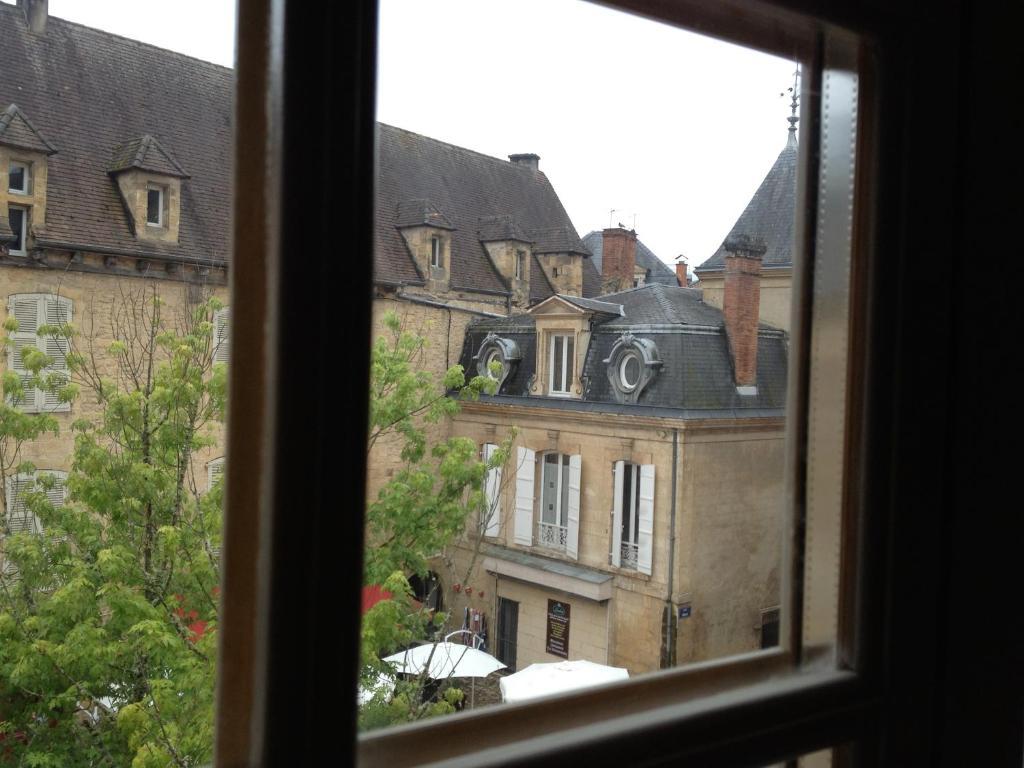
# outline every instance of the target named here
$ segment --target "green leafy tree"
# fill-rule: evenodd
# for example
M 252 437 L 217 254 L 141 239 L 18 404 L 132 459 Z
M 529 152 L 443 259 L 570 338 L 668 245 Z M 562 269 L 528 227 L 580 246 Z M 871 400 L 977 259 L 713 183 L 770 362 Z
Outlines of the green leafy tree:
M 466 437 L 440 437 L 436 427 L 457 414 L 460 401 L 495 392 L 495 380 L 487 375 L 467 378 L 461 364 L 449 368 L 440 381 L 423 368 L 427 339 L 404 329 L 395 313 L 384 315 L 382 332 L 372 346 L 368 448 L 370 459 L 386 452 L 396 464 L 392 475 L 367 506 L 364 584 L 383 588 L 391 597 L 376 603 L 362 616 L 362 690 L 375 694 L 360 707 L 360 727 L 366 729 L 453 712 L 462 699 L 461 692 L 447 680 L 438 685 L 425 676 L 381 685 L 381 676 L 393 679 L 391 668 L 380 661 L 383 656 L 410 646 L 438 640 L 451 630 L 448 614 L 433 611 L 414 602 L 408 580 L 411 575 L 427 576 L 431 559 L 452 562 L 445 554 L 450 547 L 468 541 L 475 558 L 488 516 L 494 512 L 487 504 L 483 487 L 488 471 L 505 464 L 514 432 L 486 462 L 481 459 L 478 446 Z
M 123 290 L 106 312 L 93 308 L 80 331 L 67 326 L 44 330 L 68 341 L 71 382 L 41 381 L 43 385 L 58 386 L 65 400 L 78 394 L 95 415 L 75 421 L 73 460 L 64 503 L 54 503 L 53 478 L 42 477 L 24 496 L 25 504 L 42 523 L 43 533 L 10 535 L 3 542 L 7 568 L 0 582 L 0 764 L 44 766 L 197 766 L 212 759 L 214 693 L 222 491 L 219 482 L 202 494 L 196 481 L 196 452 L 213 444 L 224 417 L 226 373 L 223 364 L 214 364 L 213 315 L 220 306 L 214 298 L 189 310 L 171 312 L 155 289 Z M 42 432 L 56 429 L 52 416 L 29 417 L 6 405 L 0 413 L 0 444 L 11 456 Z M 35 374 L 42 376 L 50 362 L 37 350 L 22 355 Z M 17 395 L 17 383 L 5 375 L 4 394 Z

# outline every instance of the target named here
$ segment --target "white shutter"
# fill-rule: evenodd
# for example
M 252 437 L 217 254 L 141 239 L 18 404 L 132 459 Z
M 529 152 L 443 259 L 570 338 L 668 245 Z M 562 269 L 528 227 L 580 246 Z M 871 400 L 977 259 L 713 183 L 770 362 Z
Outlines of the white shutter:
M 623 509 L 622 504 L 625 462 L 621 460 L 614 462 L 613 475 L 613 495 L 611 564 L 616 567 L 621 567 L 621 546 Z
M 534 495 L 535 452 L 529 449 L 519 447 L 517 451 L 516 495 L 514 529 L 514 543 L 532 546 Z
M 213 358 L 214 362 L 229 362 L 230 350 L 229 322 L 230 318 L 228 308 L 224 308 L 214 313 L 214 320 L 213 339 L 214 347 Z
M 208 479 L 208 490 L 212 488 L 216 482 L 222 478 L 224 473 L 224 457 L 220 457 L 210 461 L 207 465 Z
M 502 514 L 500 492 L 501 488 L 502 470 L 500 466 L 489 470 L 486 475 L 484 492 L 485 504 L 484 535 L 491 537 L 499 537 L 501 532 L 501 518 Z M 483 457 L 485 462 L 489 462 L 498 447 L 494 444 L 484 444 Z
M 655 465 L 640 465 L 640 487 L 638 521 L 638 570 L 644 574 L 651 575 L 652 569 L 653 532 L 654 522 Z
M 69 350 L 69 340 L 64 337 L 45 336 L 39 339 L 41 348 L 53 360 L 46 373 L 59 373 L 67 380 L 67 368 L 66 357 Z M 55 326 L 62 326 L 71 322 L 72 304 L 67 298 L 52 295 L 43 295 L 42 312 L 46 325 Z M 40 392 L 42 399 L 42 407 L 49 412 L 69 412 L 71 403 L 60 402 L 57 393 L 47 392 Z
M 6 483 L 7 491 L 7 524 L 10 534 L 26 533 L 42 533 L 42 525 L 38 519 L 28 508 L 23 494 L 34 487 L 34 478 L 30 475 L 19 474 L 8 478 Z
M 40 407 L 40 391 L 26 385 L 31 377 L 24 367 L 21 357 L 22 350 L 27 347 L 40 348 L 37 332 L 40 322 L 40 303 L 38 294 L 11 295 L 8 302 L 8 313 L 17 319 L 18 330 L 10 334 L 12 343 L 9 349 L 8 367 L 19 374 L 24 388 L 24 400 L 15 404 L 25 412 L 37 412 Z
M 51 475 L 54 480 L 52 487 L 46 491 L 47 498 L 52 506 L 57 507 L 63 507 L 66 497 L 66 485 L 67 473 L 60 471 L 44 471 L 36 475 L 42 474 Z
M 578 559 L 578 551 L 580 520 L 581 472 L 581 455 L 571 455 L 569 465 L 569 483 L 566 550 L 568 555 L 574 559 Z

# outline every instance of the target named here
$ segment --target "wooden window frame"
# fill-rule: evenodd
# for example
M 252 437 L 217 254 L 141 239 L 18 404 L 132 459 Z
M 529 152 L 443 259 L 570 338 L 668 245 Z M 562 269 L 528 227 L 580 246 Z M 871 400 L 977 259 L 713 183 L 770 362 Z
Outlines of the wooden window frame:
M 9 204 L 8 208 L 9 212 L 15 210 L 22 212 L 22 223 L 20 243 L 16 242 L 11 244 L 8 251 L 10 255 L 21 256 L 27 255 L 27 246 L 30 217 L 30 206 L 15 204 Z
M 872 38 L 865 81 L 876 111 L 865 117 L 864 141 L 878 184 L 864 191 L 874 218 L 857 235 L 872 246 L 855 266 L 853 346 L 868 351 L 851 372 L 851 392 L 863 395 L 847 428 L 849 483 L 844 490 L 856 538 L 849 543 L 856 568 L 844 569 L 840 627 L 843 669 L 811 668 L 792 676 L 785 651 L 766 651 L 651 677 L 627 708 L 619 686 L 530 705 L 465 713 L 356 741 L 355 716 L 359 601 L 363 532 L 359 493 L 365 477 L 366 390 L 371 310 L 376 3 L 370 0 L 323 7 L 291 0 L 240 0 L 238 47 L 234 232 L 233 295 L 231 406 L 227 450 L 234 469 L 228 479 L 216 762 L 221 766 L 316 764 L 326 752 L 338 763 L 392 761 L 392 766 L 434 758 L 454 764 L 539 765 L 589 760 L 718 766 L 762 765 L 835 745 L 852 745 L 842 755 L 854 765 L 1021 765 L 1021 695 L 1022 651 L 1014 633 L 1000 632 L 997 594 L 1015 578 L 1021 516 L 994 515 L 978 526 L 978 504 L 997 505 L 996 468 L 1012 476 L 1018 448 L 986 420 L 1005 385 L 997 361 L 979 357 L 959 313 L 1019 310 L 1019 302 L 967 277 L 974 291 L 955 290 L 954 258 L 966 251 L 1005 254 L 996 215 L 1010 210 L 1016 130 L 983 119 L 1017 72 L 1009 13 L 990 4 L 951 2 L 926 10 L 907 4 L 776 2 L 620 0 L 608 4 L 783 55 L 819 56 L 828 25 L 840 25 Z M 333 346 L 339 326 L 348 338 L 348 376 L 337 378 L 322 350 Z M 336 259 L 337 206 L 350 213 L 349 246 L 360 258 Z M 991 286 L 1019 282 L 1011 258 L 986 261 Z M 300 368 L 313 386 L 301 404 L 279 385 Z M 986 326 L 991 346 L 1019 344 L 1007 323 Z M 284 194 L 279 170 L 285 166 L 304 196 Z M 306 223 L 282 242 L 281 222 L 302 219 Z M 483 750 L 472 754 L 451 752 L 457 742 L 472 742 Z M 994 440 L 984 457 L 978 456 L 979 430 Z M 965 382 L 989 397 L 962 398 Z M 337 488 L 353 489 L 340 515 Z M 975 67 L 989 74 L 958 87 Z M 970 604 L 970 622 L 949 611 Z M 294 509 L 304 509 L 304 526 L 293 526 Z M 800 360 L 808 350 L 792 344 L 791 360 Z M 341 285 L 350 287 L 348 301 L 335 300 Z M 678 699 L 683 679 L 691 697 Z
M 164 186 L 151 182 L 146 185 L 147 200 L 145 218 L 146 226 L 154 228 L 165 228 L 165 201 L 167 192 Z M 149 196 L 151 192 L 157 192 L 158 196 L 158 204 L 157 208 L 158 216 L 156 222 L 150 221 L 149 216 Z
M 31 186 L 32 182 L 31 173 L 31 164 L 23 161 L 15 160 L 11 160 L 9 164 L 9 172 L 8 193 L 17 195 L 26 196 L 31 195 Z M 20 167 L 23 171 L 24 186 L 21 189 L 10 186 L 10 171 L 16 167 Z
M 548 350 L 548 395 L 554 397 L 571 397 L 576 364 L 576 341 L 575 334 L 571 331 L 550 331 L 546 333 Z M 562 338 L 562 379 L 563 389 L 556 389 L 555 374 L 555 351 L 556 345 L 555 341 Z M 567 377 L 566 373 L 568 365 L 571 365 L 571 372 Z M 570 355 L 568 341 L 572 343 L 572 354 Z

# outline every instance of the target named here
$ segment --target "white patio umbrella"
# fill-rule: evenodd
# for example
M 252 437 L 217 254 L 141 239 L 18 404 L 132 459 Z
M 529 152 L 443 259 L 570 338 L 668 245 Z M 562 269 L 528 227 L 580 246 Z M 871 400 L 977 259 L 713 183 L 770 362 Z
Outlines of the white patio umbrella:
M 381 673 L 371 688 L 367 689 L 360 685 L 358 688 L 357 702 L 361 706 L 372 700 L 374 696 L 378 693 L 390 694 L 395 689 L 395 682 L 393 678 L 387 674 Z
M 434 679 L 444 679 L 450 677 L 485 677 L 491 673 L 506 666 L 491 655 L 466 645 L 444 641 L 434 644 L 426 644 L 385 657 L 384 661 L 390 663 L 400 673 L 417 675 L 422 673 L 429 661 L 428 676 Z
M 629 678 L 629 672 L 625 669 L 599 664 L 585 660 L 576 660 L 548 663 L 535 663 L 516 673 L 507 676 L 498 681 L 503 701 L 508 703 L 524 701 L 568 691 L 581 689 Z
M 434 679 L 445 679 L 451 677 L 473 677 L 472 706 L 475 705 L 475 677 L 485 677 L 493 672 L 506 666 L 491 655 L 466 645 L 443 641 L 435 644 L 427 644 L 394 654 L 383 659 L 394 667 L 397 673 L 419 675 L 427 668 L 427 675 Z

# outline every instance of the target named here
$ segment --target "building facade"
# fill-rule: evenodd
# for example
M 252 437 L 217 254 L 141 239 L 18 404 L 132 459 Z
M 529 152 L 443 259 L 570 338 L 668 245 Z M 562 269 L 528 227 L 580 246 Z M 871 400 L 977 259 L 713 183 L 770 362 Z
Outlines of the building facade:
M 22 349 L 32 345 L 52 357 L 51 370 L 64 371 L 68 345 L 38 332 L 40 326 L 69 322 L 77 329 L 77 342 L 99 352 L 99 369 L 113 365 L 105 352 L 114 338 L 112 319 L 130 303 L 159 297 L 165 317 L 181 317 L 213 295 L 226 305 L 231 185 L 231 114 L 233 78 L 232 70 L 49 16 L 46 1 L 23 0 L 16 5 L 0 4 L 0 35 L 6 51 L 0 86 L 0 321 L 16 317 L 18 324 L 7 352 L 6 370 L 22 370 Z M 99 414 L 99 406 L 86 395 L 64 404 L 52 393 L 30 390 L 19 407 L 28 412 L 52 412 L 60 431 L 24 445 L 19 459 L 60 480 L 70 470 L 73 422 Z M 39 528 L 19 500 L 19 491 L 31 478 L 13 474 L 5 486 L 6 525 L 12 530 Z M 198 489 L 204 489 L 223 468 L 222 450 L 216 447 L 197 454 L 191 471 Z M 214 359 L 226 362 L 229 307 L 215 316 Z

